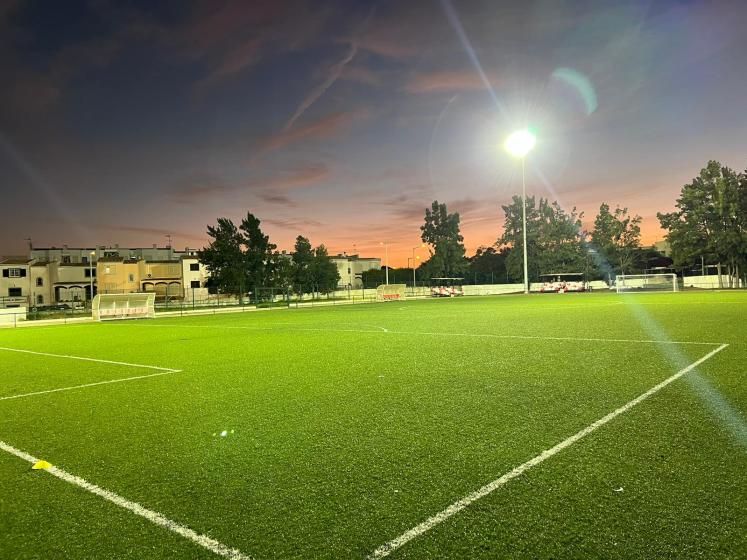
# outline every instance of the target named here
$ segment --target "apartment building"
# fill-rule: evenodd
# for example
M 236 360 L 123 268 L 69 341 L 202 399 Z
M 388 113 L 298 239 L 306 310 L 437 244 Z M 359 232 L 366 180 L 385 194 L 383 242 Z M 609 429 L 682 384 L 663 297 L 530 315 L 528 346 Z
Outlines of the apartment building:
M 0 307 L 22 307 L 26 306 L 30 294 L 31 280 L 31 266 L 34 260 L 24 257 L 7 257 L 0 261 Z
M 381 258 L 367 258 L 356 255 L 348 255 L 344 253 L 330 257 L 337 267 L 340 278 L 339 288 L 358 288 L 362 287 L 362 273 L 369 270 L 377 269 L 381 269 Z
M 133 248 L 121 247 L 117 244 L 112 246 L 78 247 L 69 247 L 68 246 L 43 248 L 31 247 L 29 257 L 39 261 L 58 262 L 62 264 L 88 264 L 102 258 L 116 258 L 150 260 L 177 260 L 182 253 L 169 246 L 161 247 L 155 245 L 145 248 Z

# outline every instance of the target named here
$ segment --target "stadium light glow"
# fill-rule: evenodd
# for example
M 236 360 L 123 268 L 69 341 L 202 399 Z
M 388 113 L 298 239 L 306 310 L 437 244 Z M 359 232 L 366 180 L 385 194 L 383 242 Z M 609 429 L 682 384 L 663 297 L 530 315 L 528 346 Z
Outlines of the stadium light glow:
M 525 165 L 525 156 L 532 150 L 536 144 L 536 137 L 529 129 L 521 129 L 510 134 L 504 143 L 504 149 L 513 156 L 521 159 L 522 181 L 522 226 L 523 248 L 524 293 L 529 294 L 528 262 L 527 249 L 526 196 Z
M 523 158 L 533 149 L 536 144 L 536 136 L 530 131 L 526 129 L 518 130 L 510 134 L 504 143 L 504 148 L 511 156 L 519 158 Z

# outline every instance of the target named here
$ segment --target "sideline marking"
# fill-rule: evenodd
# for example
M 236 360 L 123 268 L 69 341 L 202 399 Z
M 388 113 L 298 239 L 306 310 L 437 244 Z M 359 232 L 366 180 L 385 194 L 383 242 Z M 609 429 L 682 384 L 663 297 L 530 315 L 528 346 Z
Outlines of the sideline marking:
M 107 384 L 117 383 L 171 374 L 181 372 L 181 370 L 173 370 L 138 376 L 129 377 L 90 383 L 47 390 L 38 391 L 8 396 L 0 397 L 0 401 L 15 399 L 33 396 L 77 389 L 90 387 Z
M 139 368 L 150 369 L 171 373 L 176 373 L 181 371 L 181 370 L 156 366 L 139 364 L 101 359 L 51 353 L 4 347 L 0 347 L 0 351 L 6 351 L 30 354 L 44 356 L 78 360 L 126 366 Z
M 79 487 L 139 516 L 155 524 L 173 532 L 220 556 L 234 560 L 252 560 L 250 556 L 246 555 L 240 551 L 229 547 L 205 535 L 200 534 L 185 526 L 139 504 L 89 482 L 84 479 L 69 473 L 57 467 L 53 466 L 44 471 L 64 481 Z M 30 463 L 34 464 L 40 460 L 0 440 L 0 449 Z
M 470 494 L 455 502 L 446 508 L 395 538 L 387 542 L 372 552 L 367 558 L 371 560 L 385 557 L 409 542 L 460 512 L 478 500 L 490 494 L 511 480 L 520 476 L 525 472 L 560 452 L 645 400 L 692 370 L 726 348 L 729 344 L 721 344 L 720 346 L 637 397 L 552 447 Z
M 591 338 L 579 337 L 563 337 L 520 335 L 507 335 L 488 333 L 425 332 L 419 331 L 403 331 L 387 330 L 382 327 L 375 327 L 382 330 L 325 328 L 314 327 L 282 328 L 254 326 L 219 325 L 186 325 L 164 324 L 142 324 L 138 327 L 161 328 L 179 328 L 214 329 L 219 328 L 257 331 L 284 332 L 342 332 L 399 334 L 406 335 L 475 337 L 506 339 L 541 340 L 592 342 L 638 343 L 657 344 L 696 345 L 717 346 L 723 343 L 717 342 L 683 341 L 636 339 Z M 109 326 L 115 326 L 112 322 Z

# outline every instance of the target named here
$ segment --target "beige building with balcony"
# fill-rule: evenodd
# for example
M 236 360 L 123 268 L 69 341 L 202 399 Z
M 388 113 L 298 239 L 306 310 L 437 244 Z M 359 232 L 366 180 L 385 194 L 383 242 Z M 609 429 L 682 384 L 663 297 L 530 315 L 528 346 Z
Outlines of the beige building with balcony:
M 182 262 L 173 260 L 163 261 L 147 261 L 133 258 L 113 257 L 103 257 L 97 261 L 97 269 L 98 293 L 114 293 L 155 292 L 158 298 L 183 298 L 184 294 L 182 280 Z

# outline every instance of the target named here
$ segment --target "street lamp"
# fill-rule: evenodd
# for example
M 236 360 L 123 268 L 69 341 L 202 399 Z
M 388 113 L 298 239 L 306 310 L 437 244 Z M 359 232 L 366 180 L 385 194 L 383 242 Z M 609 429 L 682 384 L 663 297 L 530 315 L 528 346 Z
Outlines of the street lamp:
M 416 260 L 417 260 L 421 259 L 419 258 L 421 257 L 413 255 L 413 257 L 408 257 L 407 259 L 408 263 L 408 267 L 412 265 L 413 275 L 413 296 L 415 293 L 416 284 L 415 275 L 415 266 Z
M 526 129 L 516 131 L 509 135 L 504 144 L 504 149 L 513 157 L 520 158 L 521 162 L 522 176 L 522 223 L 523 247 L 524 294 L 529 294 L 529 289 L 527 247 L 526 199 L 525 168 L 525 160 L 526 156 L 534 147 L 536 143 L 536 138 L 534 134 Z
M 421 242 L 421 245 L 412 249 L 413 255 L 412 259 L 413 271 L 413 294 L 416 287 L 415 263 L 416 258 L 415 253 L 416 250 L 421 248 L 425 248 L 425 244 Z
M 90 292 L 90 297 L 91 303 L 94 297 L 93 288 L 93 277 L 94 279 L 93 270 L 93 260 L 96 254 L 94 250 L 89 253 L 89 270 Z M 92 302 L 91 305 L 92 307 Z
M 383 245 L 385 249 L 385 284 L 388 285 L 389 283 L 389 276 L 388 255 L 388 242 L 380 242 L 380 245 Z

